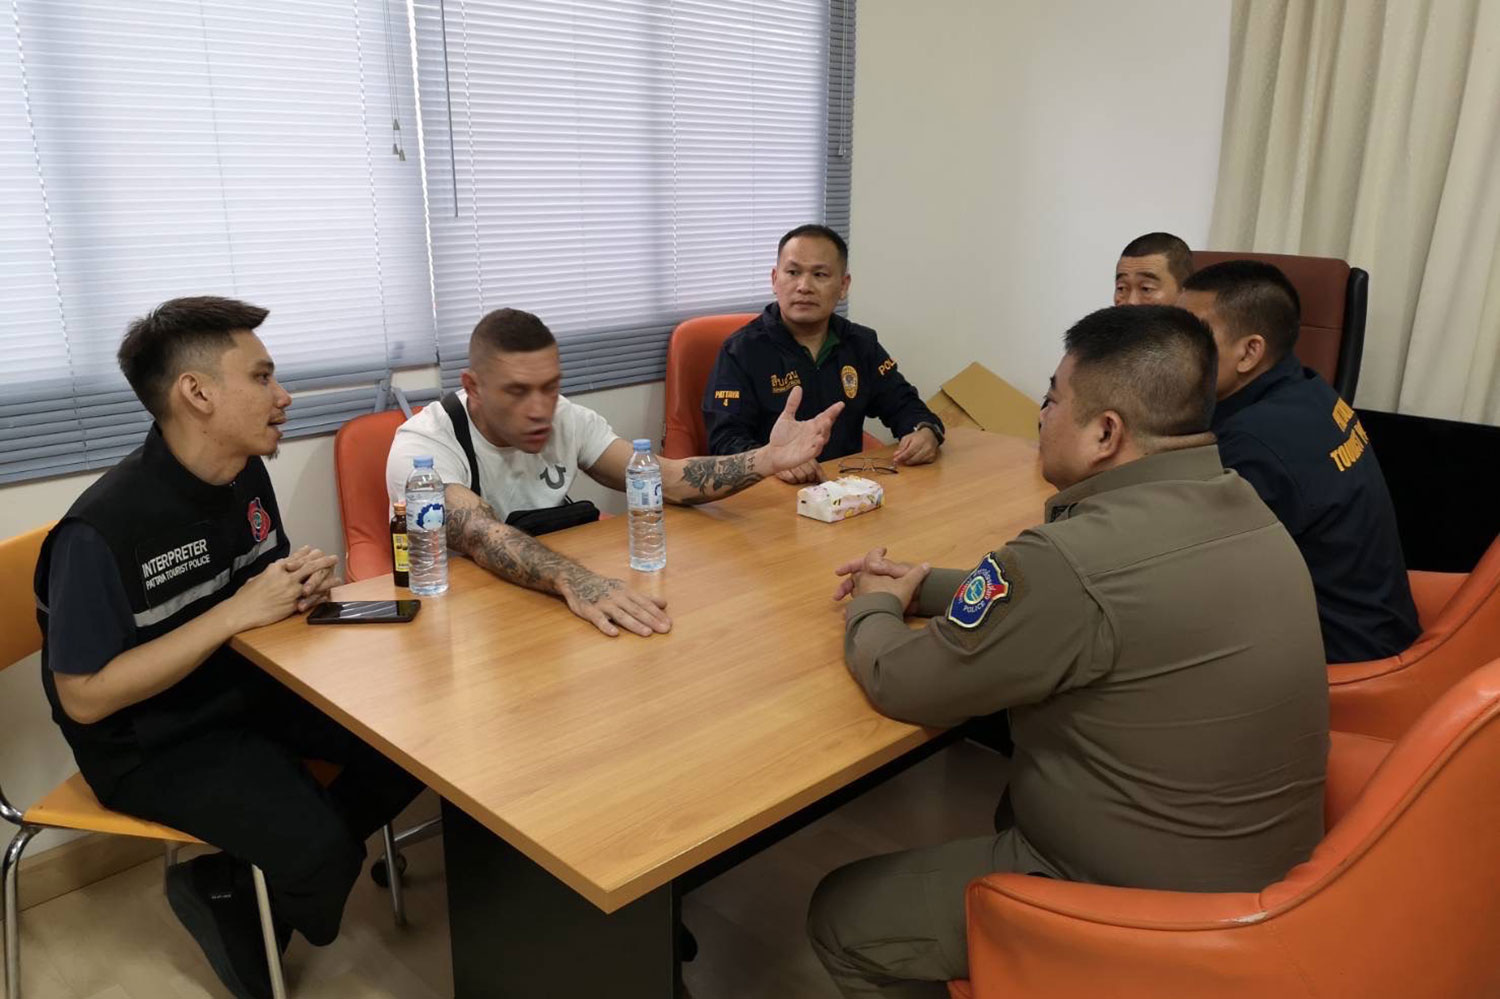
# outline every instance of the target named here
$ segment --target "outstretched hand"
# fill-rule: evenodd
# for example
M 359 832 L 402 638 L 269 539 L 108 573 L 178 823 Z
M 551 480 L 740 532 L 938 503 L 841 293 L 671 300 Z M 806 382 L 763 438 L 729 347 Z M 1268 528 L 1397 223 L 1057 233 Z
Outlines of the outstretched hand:
M 806 421 L 797 421 L 796 416 L 802 397 L 802 386 L 794 386 L 789 392 L 782 412 L 773 426 L 766 448 L 766 454 L 771 459 L 773 473 L 796 468 L 810 462 L 814 462 L 827 444 L 835 421 L 844 408 L 844 402 L 835 403 L 816 416 Z

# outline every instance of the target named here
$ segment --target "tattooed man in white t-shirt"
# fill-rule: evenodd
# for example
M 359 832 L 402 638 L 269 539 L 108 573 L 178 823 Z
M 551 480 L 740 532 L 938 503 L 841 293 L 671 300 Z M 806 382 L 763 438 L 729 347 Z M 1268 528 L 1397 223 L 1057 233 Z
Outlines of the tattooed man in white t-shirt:
M 631 590 L 622 580 L 601 576 L 504 522 L 511 512 L 559 506 L 580 469 L 605 487 L 623 491 L 632 443 L 617 436 L 602 416 L 560 395 L 561 367 L 555 336 L 534 314 L 503 308 L 485 315 L 473 332 L 458 399 L 466 415 L 480 481 L 475 485 L 468 458 L 444 405 L 429 405 L 399 428 L 387 459 L 387 486 L 393 500 L 400 498 L 415 456 L 431 455 L 446 486 L 448 544 L 502 579 L 562 597 L 573 612 L 612 637 L 623 628 L 643 636 L 669 631 L 671 624 L 662 599 Z M 815 459 L 826 443 L 842 402 L 807 421 L 795 420 L 802 390 L 793 388 L 766 446 L 732 456 L 661 459 L 663 496 L 669 502 L 692 505 L 726 497 L 765 478 Z

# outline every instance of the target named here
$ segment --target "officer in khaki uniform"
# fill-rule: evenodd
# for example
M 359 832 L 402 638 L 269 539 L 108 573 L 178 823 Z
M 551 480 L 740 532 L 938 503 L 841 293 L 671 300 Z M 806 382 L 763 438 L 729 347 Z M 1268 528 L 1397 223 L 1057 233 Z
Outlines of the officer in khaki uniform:
M 1008 790 L 1014 823 L 998 834 L 861 861 L 830 873 L 814 895 L 808 927 L 818 954 L 846 997 L 945 997 L 945 981 L 968 974 L 963 889 L 975 877 L 1006 870 L 1092 883 L 1184 891 L 1258 891 L 1307 857 L 1322 835 L 1322 793 L 1328 741 L 1328 704 L 1317 612 L 1307 568 L 1290 536 L 1248 483 L 1222 467 L 1208 427 L 1214 401 L 1215 348 L 1207 328 L 1181 309 L 1150 306 L 1101 310 L 1076 324 L 1042 410 L 1041 471 L 1061 491 L 1047 504 L 1046 523 L 1022 534 L 966 572 L 888 561 L 882 548 L 845 567 L 847 665 L 879 710 L 902 720 L 942 726 L 1009 708 L 1015 745 Z M 924 630 L 910 630 L 903 613 L 933 617 Z

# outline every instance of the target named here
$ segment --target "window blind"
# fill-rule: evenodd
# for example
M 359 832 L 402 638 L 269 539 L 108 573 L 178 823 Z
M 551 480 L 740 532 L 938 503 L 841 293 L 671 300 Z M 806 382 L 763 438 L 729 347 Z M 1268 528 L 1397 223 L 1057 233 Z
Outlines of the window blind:
M 439 355 L 445 387 L 456 385 L 472 327 L 483 313 L 506 305 L 537 313 L 560 338 L 566 391 L 576 392 L 662 378 L 669 330 L 684 317 L 705 313 L 756 310 L 768 300 L 777 239 L 796 224 L 826 220 L 847 231 L 853 0 L 680 0 L 503 2 L 499 0 L 413 0 Z
M 405 10 L 372 0 L 10 0 L 0 27 L 0 194 L 0 271 L 6 275 L 7 308 L 0 312 L 0 482 L 106 466 L 138 444 L 149 421 L 118 372 L 114 356 L 127 323 L 168 297 L 222 293 L 272 310 L 260 331 L 297 401 L 289 412 L 290 435 L 324 432 L 372 406 L 376 386 L 392 367 L 431 363 L 436 357 Z

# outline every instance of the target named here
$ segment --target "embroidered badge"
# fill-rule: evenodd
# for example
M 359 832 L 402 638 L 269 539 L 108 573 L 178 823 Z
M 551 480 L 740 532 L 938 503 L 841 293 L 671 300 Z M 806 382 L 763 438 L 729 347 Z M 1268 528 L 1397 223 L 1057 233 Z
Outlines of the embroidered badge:
M 844 392 L 847 398 L 851 400 L 857 396 L 859 383 L 857 370 L 852 366 L 846 365 L 841 368 L 841 380 Z
M 783 376 L 772 374 L 770 378 L 772 393 L 777 395 L 789 392 L 792 387 L 800 386 L 800 374 L 795 370 Z
M 271 520 L 257 497 L 251 501 L 247 509 L 247 515 L 253 539 L 258 543 L 266 540 L 272 528 Z
M 971 629 L 979 627 L 994 604 L 1009 602 L 1011 587 L 1002 567 L 990 553 L 956 590 L 946 618 L 960 628 Z

